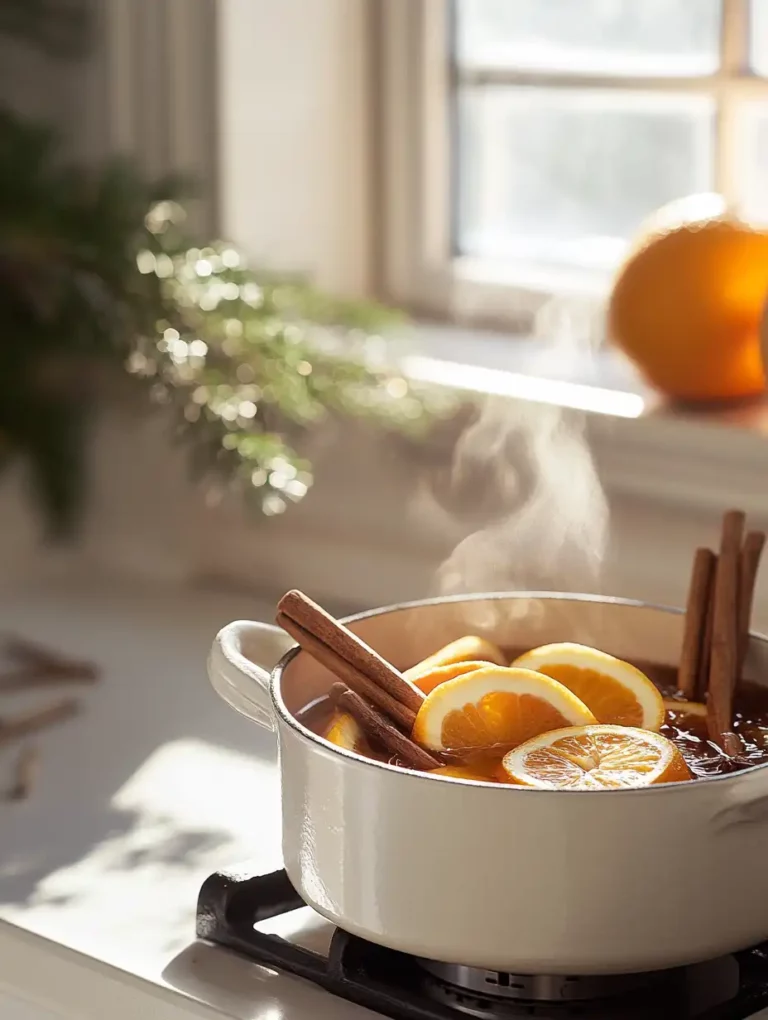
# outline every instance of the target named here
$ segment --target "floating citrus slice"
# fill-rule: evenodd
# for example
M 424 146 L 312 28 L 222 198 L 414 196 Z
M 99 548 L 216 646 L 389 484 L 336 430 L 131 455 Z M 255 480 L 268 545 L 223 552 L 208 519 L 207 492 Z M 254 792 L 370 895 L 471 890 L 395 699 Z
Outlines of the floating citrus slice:
M 444 766 L 430 771 L 430 775 L 440 775 L 449 777 L 481 782 L 497 782 L 497 779 L 489 775 L 484 775 L 468 767 L 462 766 Z
M 428 657 L 405 671 L 404 676 L 413 682 L 418 677 L 436 668 L 460 662 L 479 661 L 492 664 L 506 665 L 508 660 L 497 646 L 491 642 L 481 637 L 473 635 L 467 635 L 443 647 Z
M 531 739 L 505 755 L 502 765 L 509 783 L 542 789 L 598 790 L 647 786 L 691 779 L 692 775 L 679 749 L 669 740 L 657 733 L 630 727 L 600 724 L 581 727 L 573 727 L 545 733 Z
M 515 660 L 514 666 L 538 671 L 562 683 L 590 708 L 599 723 L 634 726 L 658 732 L 664 723 L 665 711 L 661 695 L 650 679 L 634 666 L 599 650 L 575 643 L 560 643 L 542 646 L 525 653 Z
M 488 661 L 462 661 L 435 667 L 413 678 L 414 685 L 424 693 L 428 694 L 441 684 L 457 677 L 489 666 Z
M 362 731 L 353 716 L 345 712 L 336 712 L 333 716 L 324 737 L 335 745 L 348 750 L 355 750 L 363 737 Z
M 705 703 L 680 699 L 663 699 L 664 711 L 673 713 L 677 715 L 689 715 L 701 718 L 706 718 L 707 714 L 707 707 Z
M 424 746 L 435 750 L 464 749 L 501 745 L 513 747 L 538 734 L 565 726 L 584 725 L 597 721 L 589 709 L 571 692 L 561 684 L 542 674 L 519 668 L 488 666 L 442 683 L 427 696 L 418 711 L 412 733 L 413 739 Z

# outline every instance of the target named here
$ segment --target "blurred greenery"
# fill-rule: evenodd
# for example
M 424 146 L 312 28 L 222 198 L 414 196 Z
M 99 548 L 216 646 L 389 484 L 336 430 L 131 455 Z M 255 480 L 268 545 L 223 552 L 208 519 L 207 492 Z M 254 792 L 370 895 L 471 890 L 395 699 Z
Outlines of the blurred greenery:
M 371 420 L 410 437 L 421 433 L 439 407 L 388 366 L 382 332 L 398 325 L 399 316 L 375 304 L 331 298 L 303 279 L 249 269 L 241 252 L 223 240 L 194 245 L 184 233 L 185 212 L 179 198 L 191 191 L 181 180 L 144 181 L 128 162 L 116 159 L 99 168 L 66 165 L 56 133 L 0 108 L 0 469 L 21 458 L 26 464 L 52 536 L 71 534 L 81 517 L 88 491 L 86 473 L 89 427 L 99 406 L 125 379 L 147 404 L 165 407 L 175 434 L 187 441 L 193 469 L 253 498 L 264 515 L 275 515 L 303 497 L 312 481 L 311 465 L 297 453 L 301 434 L 329 415 Z M 0 0 L 0 35 L 11 36 L 54 58 L 79 59 L 90 49 L 93 8 L 84 0 Z
M 62 165 L 53 133 L 0 110 L 0 454 L 6 463 L 19 455 L 27 461 L 53 533 L 71 531 L 83 508 L 88 423 L 115 375 L 125 375 L 150 403 L 168 408 L 177 434 L 188 441 L 194 468 L 255 498 L 264 514 L 277 514 L 304 495 L 312 481 L 311 466 L 296 453 L 295 439 L 328 414 L 368 419 L 407 435 L 419 435 L 436 408 L 404 378 L 388 369 L 382 331 L 399 323 L 398 315 L 375 304 L 332 298 L 300 278 L 250 270 L 238 248 L 222 240 L 193 246 L 184 234 L 184 207 L 177 201 L 181 181 L 146 184 L 125 161 L 116 160 L 97 170 Z

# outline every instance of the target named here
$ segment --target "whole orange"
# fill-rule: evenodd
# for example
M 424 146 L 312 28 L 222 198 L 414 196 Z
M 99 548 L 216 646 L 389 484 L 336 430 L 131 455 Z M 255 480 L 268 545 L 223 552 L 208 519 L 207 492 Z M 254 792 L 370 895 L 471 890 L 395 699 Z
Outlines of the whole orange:
M 702 194 L 665 207 L 649 220 L 619 271 L 612 290 L 608 310 L 608 327 L 611 338 L 629 357 L 651 384 L 670 397 L 690 401 L 729 399 L 754 395 L 765 391 L 766 379 L 760 347 L 760 323 L 768 289 L 768 233 L 754 229 L 728 212 L 720 196 Z

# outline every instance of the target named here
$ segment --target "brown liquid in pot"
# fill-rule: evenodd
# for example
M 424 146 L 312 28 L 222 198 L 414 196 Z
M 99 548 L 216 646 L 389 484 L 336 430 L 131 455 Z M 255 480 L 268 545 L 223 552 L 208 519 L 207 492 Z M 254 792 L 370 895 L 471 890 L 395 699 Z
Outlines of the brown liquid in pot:
M 675 743 L 682 753 L 695 779 L 703 779 L 733 773 L 756 765 L 768 763 L 768 688 L 748 681 L 740 681 L 734 700 L 734 731 L 742 738 L 743 752 L 736 758 L 729 758 L 707 736 L 706 718 L 681 712 L 668 711 L 661 733 Z M 327 731 L 334 709 L 328 698 L 322 698 L 309 705 L 296 715 L 298 720 L 310 730 L 322 737 Z M 504 754 L 509 747 L 473 750 L 460 756 L 460 761 L 479 773 L 494 777 Z M 682 700 L 675 687 L 676 669 L 668 666 L 635 662 L 657 686 L 665 699 Z M 366 742 L 355 749 L 360 753 L 375 760 L 401 765 L 386 752 Z

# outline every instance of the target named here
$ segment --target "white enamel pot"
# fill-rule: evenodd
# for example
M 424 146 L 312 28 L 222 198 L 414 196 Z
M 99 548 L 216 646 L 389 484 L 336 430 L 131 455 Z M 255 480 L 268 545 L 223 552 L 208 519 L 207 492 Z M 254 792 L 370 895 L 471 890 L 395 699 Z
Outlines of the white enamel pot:
M 258 623 L 236 621 L 218 633 L 209 662 L 209 676 L 218 693 L 238 711 L 277 731 L 282 782 L 283 852 L 288 876 L 309 904 L 345 930 L 390 947 L 435 960 L 533 974 L 598 974 L 659 969 L 708 959 L 768 939 L 768 766 L 720 778 L 641 789 L 588 792 L 551 792 L 429 776 L 374 762 L 334 747 L 302 725 L 293 715 L 327 691 L 333 677 L 279 629 Z M 581 641 L 631 660 L 675 664 L 683 637 L 680 612 L 622 600 L 534 593 L 433 600 L 374 611 L 346 621 L 351 629 L 401 669 L 467 632 L 480 633 L 510 649 L 563 640 Z M 768 678 L 768 640 L 753 635 L 744 672 L 751 679 Z

